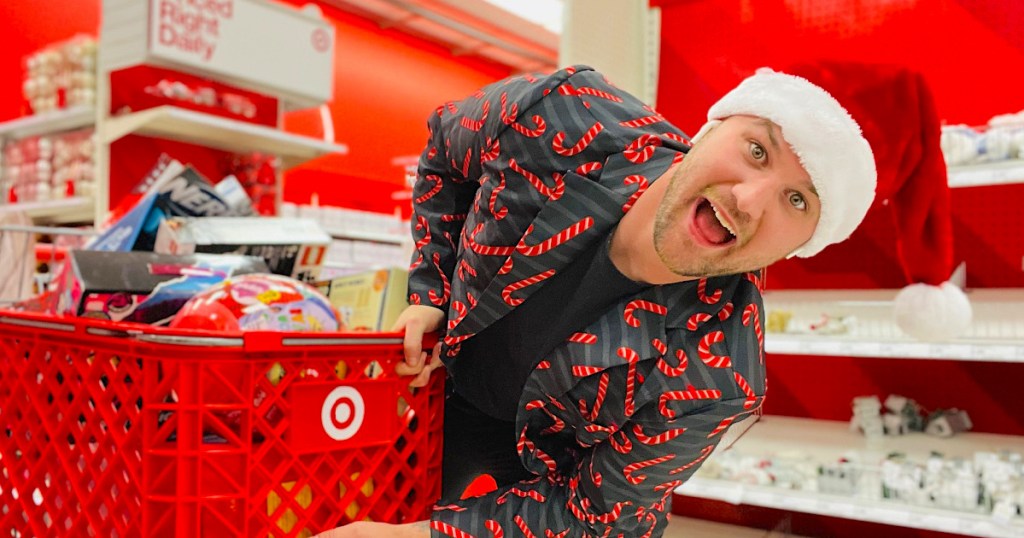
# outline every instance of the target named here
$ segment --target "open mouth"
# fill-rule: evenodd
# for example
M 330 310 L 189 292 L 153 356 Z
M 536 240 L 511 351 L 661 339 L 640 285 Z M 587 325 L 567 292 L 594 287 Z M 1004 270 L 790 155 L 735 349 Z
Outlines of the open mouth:
M 695 237 L 711 246 L 726 246 L 736 240 L 735 232 L 719 210 L 707 198 L 702 198 L 697 202 L 693 220 L 692 229 Z

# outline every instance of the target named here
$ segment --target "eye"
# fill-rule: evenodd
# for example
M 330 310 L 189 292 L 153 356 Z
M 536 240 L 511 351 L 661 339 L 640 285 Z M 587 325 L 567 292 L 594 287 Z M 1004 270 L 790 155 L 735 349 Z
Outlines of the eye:
M 801 211 L 807 211 L 807 204 L 805 199 L 803 195 L 797 192 L 789 193 L 789 202 L 792 206 Z
M 757 142 L 750 142 L 750 153 L 753 158 L 758 161 L 762 161 L 767 157 L 767 153 L 765 149 L 762 145 Z

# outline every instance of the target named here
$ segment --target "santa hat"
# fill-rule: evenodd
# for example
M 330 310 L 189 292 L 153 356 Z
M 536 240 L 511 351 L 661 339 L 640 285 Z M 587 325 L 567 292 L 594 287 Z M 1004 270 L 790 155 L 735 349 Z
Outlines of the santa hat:
M 785 138 L 804 165 L 822 200 L 822 216 L 813 237 L 792 254 L 801 257 L 813 256 L 826 246 L 846 239 L 860 223 L 870 207 L 891 214 L 898 258 L 908 286 L 901 290 L 894 302 L 895 321 L 907 335 L 924 340 L 947 339 L 962 333 L 970 323 L 971 311 L 966 295 L 956 286 L 946 281 L 954 270 L 949 188 L 940 146 L 940 126 L 930 91 L 921 76 L 904 68 L 852 63 L 817 63 L 789 68 L 789 75 L 761 69 L 711 107 L 708 114 L 710 124 L 734 114 L 747 114 L 767 118 L 779 125 Z M 695 139 L 711 128 L 705 124 Z

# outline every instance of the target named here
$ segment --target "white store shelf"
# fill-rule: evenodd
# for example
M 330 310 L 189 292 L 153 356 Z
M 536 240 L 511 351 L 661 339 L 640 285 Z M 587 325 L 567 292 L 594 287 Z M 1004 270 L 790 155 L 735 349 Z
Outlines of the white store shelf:
M 348 146 L 291 133 L 267 126 L 261 126 L 172 106 L 162 106 L 121 116 L 113 117 L 103 123 L 103 142 L 111 143 L 124 136 L 132 134 L 177 140 L 239 153 L 256 152 L 275 154 L 279 156 L 285 169 L 324 155 L 348 153 Z
M 919 433 L 885 438 L 879 442 L 870 442 L 861 434 L 850 431 L 847 422 L 818 420 L 766 415 L 739 439 L 732 448 L 740 453 L 753 455 L 794 454 L 822 463 L 834 462 L 852 451 L 857 451 L 866 462 L 881 461 L 889 452 L 903 452 L 910 458 L 922 461 L 933 451 L 952 457 L 967 457 L 978 451 L 997 451 L 1003 449 L 1024 453 L 1024 437 L 978 433 L 963 433 L 950 438 L 938 438 Z M 872 500 L 766 486 L 745 484 L 699 476 L 699 474 L 677 489 L 675 493 L 737 504 L 744 504 L 922 529 L 961 533 L 969 536 L 990 537 L 1024 537 L 1024 521 L 1007 522 L 998 520 L 987 514 L 953 511 L 889 501 Z
M 1011 160 L 968 165 L 952 166 L 947 168 L 948 183 L 951 188 L 986 186 L 1013 184 L 1024 184 L 1024 160 L 1017 159 Z
M 0 205 L 0 213 L 4 212 L 23 211 L 37 223 L 60 224 L 87 222 L 91 223 L 95 216 L 95 207 L 94 200 L 89 197 L 73 197 L 64 199 L 33 202 L 28 202 Z
M 86 105 L 71 108 L 36 114 L 0 123 L 0 138 L 8 138 L 17 139 L 39 135 L 45 135 L 82 128 L 91 125 L 95 122 L 95 109 Z
M 967 293 L 973 312 L 973 320 L 966 332 L 957 338 L 939 342 L 923 342 L 911 339 L 900 331 L 893 320 L 893 299 L 899 290 L 792 290 L 770 291 L 764 294 L 765 309 L 769 317 L 774 312 L 789 312 L 792 316 L 786 333 L 765 332 L 765 348 L 768 353 L 804 355 L 929 359 L 1006 362 L 1024 362 L 1024 289 L 975 289 Z M 815 334 L 801 329 L 821 320 L 825 316 L 832 318 L 848 317 L 853 319 L 848 332 L 836 334 Z
M 955 512 L 893 503 L 886 504 L 817 493 L 787 490 L 763 486 L 742 485 L 719 480 L 694 478 L 675 490 L 678 494 L 738 504 L 742 504 L 886 524 L 926 530 L 957 533 L 969 536 L 996 538 L 1024 537 L 1024 525 L 1017 523 L 1004 523 L 985 515 Z
M 339 239 L 345 239 L 357 241 L 366 241 L 391 244 L 400 245 L 411 240 L 411 238 L 404 235 L 389 233 L 375 232 L 325 227 L 325 231 L 334 238 Z

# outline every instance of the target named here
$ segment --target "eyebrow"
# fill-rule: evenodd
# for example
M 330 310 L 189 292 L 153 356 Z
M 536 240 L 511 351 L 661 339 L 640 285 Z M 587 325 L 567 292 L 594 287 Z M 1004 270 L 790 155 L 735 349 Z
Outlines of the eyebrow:
M 778 151 L 780 148 L 778 141 L 774 135 L 774 123 L 767 119 L 761 119 L 757 122 L 762 125 L 766 129 L 769 140 L 773 147 Z M 805 186 L 814 196 L 820 200 L 820 196 L 815 187 L 812 180 Z
M 774 133 L 773 123 L 769 120 L 765 119 L 761 119 L 758 123 L 759 123 L 766 129 L 770 142 L 775 149 L 780 150 L 779 145 Z

